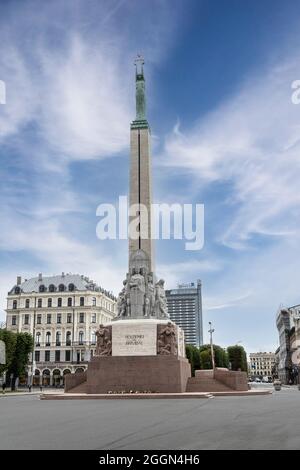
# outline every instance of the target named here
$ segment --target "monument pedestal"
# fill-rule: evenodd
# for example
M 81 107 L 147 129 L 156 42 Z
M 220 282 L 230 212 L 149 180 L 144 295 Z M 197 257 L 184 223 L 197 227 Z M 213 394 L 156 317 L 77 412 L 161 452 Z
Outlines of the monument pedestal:
M 128 392 L 132 391 L 147 392 L 181 393 L 186 391 L 187 380 L 191 375 L 190 365 L 187 359 L 181 357 L 171 356 L 108 356 L 104 357 L 94 357 L 89 364 L 85 386 L 86 393 L 91 394 L 114 392 Z
M 87 371 L 80 375 L 66 376 L 65 391 L 73 393 L 78 392 L 92 394 L 100 394 L 112 392 L 144 392 L 177 393 L 185 392 L 188 379 L 191 375 L 191 367 L 185 356 L 183 331 L 179 327 L 169 320 L 150 319 L 119 320 L 105 326 L 101 325 L 97 333 L 98 338 L 96 354 L 89 363 Z

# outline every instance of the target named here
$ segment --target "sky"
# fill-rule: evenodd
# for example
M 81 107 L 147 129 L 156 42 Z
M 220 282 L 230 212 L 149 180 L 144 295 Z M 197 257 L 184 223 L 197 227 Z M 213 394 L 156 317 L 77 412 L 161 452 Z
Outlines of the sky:
M 24 278 L 70 272 L 86 275 L 107 289 L 119 294 L 127 267 L 127 240 L 100 240 L 96 237 L 97 207 L 100 203 L 117 203 L 119 196 L 128 194 L 130 122 L 135 118 L 134 58 L 138 52 L 144 55 L 147 96 L 147 113 L 152 133 L 154 202 L 205 204 L 205 243 L 200 251 L 186 251 L 184 240 L 156 241 L 156 273 L 165 279 L 167 288 L 175 288 L 177 284 L 202 280 L 204 340 L 208 341 L 208 322 L 212 321 L 215 330 L 214 342 L 223 346 L 242 344 L 248 352 L 275 350 L 279 346 L 275 320 L 278 307 L 300 304 L 299 275 L 300 248 L 299 235 L 300 191 L 300 106 L 292 102 L 292 83 L 300 78 L 300 60 L 299 1 L 259 0 L 90 0 L 29 1 L 0 0 L 0 79 L 6 83 L 6 105 L 0 105 L 0 320 L 5 320 L 6 296 L 20 274 Z

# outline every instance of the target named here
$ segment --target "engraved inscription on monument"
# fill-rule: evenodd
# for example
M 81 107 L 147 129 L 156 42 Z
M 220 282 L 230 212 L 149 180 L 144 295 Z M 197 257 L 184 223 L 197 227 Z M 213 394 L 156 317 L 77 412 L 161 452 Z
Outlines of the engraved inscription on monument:
M 156 355 L 156 341 L 157 333 L 156 331 L 157 327 L 156 323 L 147 324 L 143 323 L 139 324 L 131 320 L 130 324 L 123 324 L 114 323 L 112 326 L 112 356 L 133 356 Z

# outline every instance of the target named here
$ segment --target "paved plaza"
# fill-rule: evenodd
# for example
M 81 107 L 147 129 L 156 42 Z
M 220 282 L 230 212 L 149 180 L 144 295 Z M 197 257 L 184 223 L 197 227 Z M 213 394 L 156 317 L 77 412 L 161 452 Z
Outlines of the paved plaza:
M 7 396 L 0 398 L 0 449 L 125 449 L 129 450 L 138 449 L 274 449 L 300 449 L 300 392 L 295 388 L 284 388 L 279 392 L 275 392 L 271 395 L 252 397 L 220 397 L 211 399 L 133 400 L 100 400 L 40 401 L 38 395 Z

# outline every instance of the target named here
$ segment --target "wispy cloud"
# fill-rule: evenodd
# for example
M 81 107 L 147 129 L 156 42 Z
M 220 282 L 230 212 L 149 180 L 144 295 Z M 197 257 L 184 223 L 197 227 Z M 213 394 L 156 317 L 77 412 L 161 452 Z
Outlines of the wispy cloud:
M 263 70 L 246 81 L 236 93 L 231 96 L 216 109 L 203 117 L 199 121 L 192 129 L 186 132 L 181 132 L 177 123 L 172 133 L 166 138 L 163 161 L 166 166 L 188 169 L 192 176 L 204 186 L 217 181 L 225 181 L 232 186 L 227 201 L 227 210 L 231 211 L 233 217 L 218 240 L 233 248 L 242 249 L 247 246 L 253 235 L 287 236 L 298 230 L 294 215 L 299 211 L 300 194 L 297 189 L 300 173 L 299 152 L 300 108 L 291 103 L 291 83 L 300 73 L 298 60 L 288 59 L 285 64 L 272 67 L 268 70 Z

